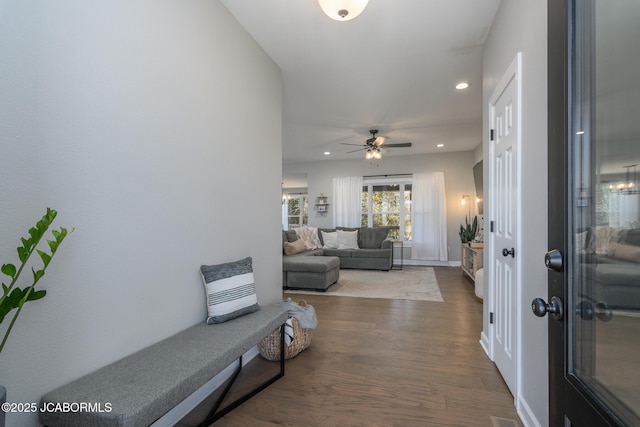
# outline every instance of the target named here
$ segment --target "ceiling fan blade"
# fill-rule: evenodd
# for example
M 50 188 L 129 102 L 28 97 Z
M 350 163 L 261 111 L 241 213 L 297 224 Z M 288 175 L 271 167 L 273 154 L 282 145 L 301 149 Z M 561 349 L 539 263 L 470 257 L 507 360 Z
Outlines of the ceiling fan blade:
M 364 150 L 368 148 L 369 147 L 362 147 L 364 148 L 357 149 L 352 151 L 346 152 L 346 154 L 352 153 Z
M 412 147 L 412 143 L 410 142 L 408 143 L 401 143 L 389 144 L 385 144 L 384 147 L 389 148 L 389 147 L 404 148 Z

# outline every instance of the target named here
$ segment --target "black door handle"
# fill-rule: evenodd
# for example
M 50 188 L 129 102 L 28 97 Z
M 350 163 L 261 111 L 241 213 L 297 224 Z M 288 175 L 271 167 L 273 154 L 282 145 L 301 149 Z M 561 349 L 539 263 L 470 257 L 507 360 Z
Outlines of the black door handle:
M 509 251 L 507 248 L 503 248 L 502 253 L 503 256 L 506 257 L 510 255 L 512 256 L 510 257 L 515 257 L 515 252 L 514 248 L 511 248 Z
M 563 316 L 563 304 L 561 299 L 556 296 L 552 296 L 550 303 L 546 303 L 542 298 L 535 298 L 532 302 L 532 310 L 535 315 L 539 317 L 544 317 L 547 313 L 551 313 L 553 318 L 558 321 L 562 320 Z

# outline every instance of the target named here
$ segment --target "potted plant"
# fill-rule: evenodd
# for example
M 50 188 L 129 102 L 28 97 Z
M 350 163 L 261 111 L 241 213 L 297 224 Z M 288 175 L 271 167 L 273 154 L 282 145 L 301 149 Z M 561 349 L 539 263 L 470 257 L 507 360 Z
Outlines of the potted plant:
M 478 225 L 477 216 L 474 216 L 472 223 L 470 224 L 467 217 L 465 215 L 465 222 L 464 227 L 461 223 L 459 232 L 461 243 L 465 244 L 465 243 L 469 244 L 475 239 L 478 232 Z
M 11 263 L 3 264 L 0 271 L 9 278 L 8 284 L 2 283 L 2 295 L 0 299 L 0 324 L 2 324 L 9 314 L 15 310 L 0 344 L 0 355 L 4 347 L 15 323 L 26 302 L 41 299 L 46 295 L 46 290 L 35 290 L 36 285 L 44 275 L 47 268 L 61 243 L 74 229 L 69 230 L 62 228 L 50 231 L 54 239 L 48 240 L 49 252 L 36 248 L 58 214 L 55 210 L 48 208 L 45 214 L 33 227 L 28 230 L 29 236 L 21 238 L 21 245 L 17 247 L 18 256 L 20 263 L 18 267 Z M 34 251 L 38 253 L 43 264 L 41 268 L 37 269 L 32 265 L 32 279 L 28 279 L 29 285 L 23 288 L 17 286 L 18 280 Z M 6 389 L 0 385 L 0 400 L 2 404 L 6 401 Z M 0 426 L 4 426 L 4 412 L 0 410 Z

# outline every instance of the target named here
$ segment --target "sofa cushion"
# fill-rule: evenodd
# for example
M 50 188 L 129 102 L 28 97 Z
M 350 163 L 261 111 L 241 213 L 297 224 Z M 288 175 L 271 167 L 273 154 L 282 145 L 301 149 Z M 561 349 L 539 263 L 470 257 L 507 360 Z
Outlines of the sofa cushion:
M 391 252 L 387 249 L 360 249 L 352 252 L 352 258 L 389 258 Z
M 337 230 L 338 244 L 338 249 L 359 249 L 358 242 L 358 230 L 353 231 Z
M 329 232 L 320 230 L 320 234 L 322 238 L 323 245 L 322 248 L 337 249 L 338 247 L 338 234 L 336 231 L 332 232 Z
M 618 243 L 614 243 L 612 256 L 616 258 L 636 263 L 640 263 L 640 246 L 635 246 L 624 244 Z
M 626 233 L 623 238 L 623 239 L 619 241 L 628 245 L 636 246 L 640 246 L 640 229 L 629 229 Z
M 323 252 L 324 256 L 334 256 L 339 257 L 350 258 L 354 250 L 331 249 L 329 249 L 331 248 L 327 249 L 323 249 Z
M 389 229 L 385 227 L 376 227 L 372 228 L 364 227 L 360 229 L 358 243 L 360 248 L 369 249 L 377 249 L 381 248 L 382 242 L 388 237 Z
M 296 230 L 288 230 L 284 232 L 286 239 L 286 241 L 291 242 L 295 242 L 293 241 L 298 240 L 298 236 L 295 231 Z
M 304 252 L 306 249 L 305 242 L 300 239 L 297 240 L 293 242 L 284 242 L 283 246 L 284 254 L 287 255 L 292 255 Z
M 255 312 L 260 309 L 257 300 L 251 256 L 238 261 L 214 265 L 202 265 L 200 269 L 206 292 L 208 313 L 207 324 L 221 323 L 249 313 Z
M 317 257 L 291 257 L 283 260 L 283 270 L 286 271 L 309 272 L 323 273 L 339 267 L 340 263 L 340 259 L 332 256 L 319 256 Z

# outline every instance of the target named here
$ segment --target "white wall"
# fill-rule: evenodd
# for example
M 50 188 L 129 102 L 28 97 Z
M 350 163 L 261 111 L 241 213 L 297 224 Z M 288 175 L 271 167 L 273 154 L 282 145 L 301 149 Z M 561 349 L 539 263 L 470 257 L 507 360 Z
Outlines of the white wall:
M 474 156 L 472 151 L 460 152 L 444 153 L 409 156 L 388 156 L 377 162 L 372 163 L 363 159 L 357 160 L 325 160 L 316 162 L 296 163 L 287 163 L 283 165 L 283 171 L 286 175 L 306 173 L 308 178 L 308 190 L 310 209 L 315 202 L 315 198 L 322 193 L 328 197 L 328 203 L 333 204 L 333 186 L 332 181 L 334 177 L 380 175 L 389 174 L 407 174 L 427 172 L 445 172 L 445 186 L 447 205 L 449 261 L 459 263 L 461 258 L 461 248 L 458 228 L 468 214 L 468 208 L 461 205 L 460 201 L 463 194 L 475 194 L 473 175 Z M 333 228 L 333 207 L 330 206 L 328 214 L 322 215 L 314 211 L 309 212 L 309 226 Z M 405 249 L 405 256 L 410 251 Z
M 49 206 L 60 211 L 55 225 L 77 228 L 62 246 L 41 283 L 49 292 L 46 298 L 26 305 L 0 358 L 0 382 L 7 387 L 9 402 L 38 402 L 43 393 L 205 319 L 206 311 L 203 286 L 198 267 L 253 256 L 259 302 L 266 305 L 281 299 L 281 238 L 280 234 L 282 86 L 280 70 L 217 0 L 168 1 L 164 0 L 113 0 L 108 2 L 63 0 L 54 2 L 0 0 L 0 242 L 0 262 L 18 262 L 14 251 L 20 239 Z M 37 426 L 35 414 L 8 415 L 7 426 Z
M 526 425 L 548 425 L 548 402 L 547 319 L 538 319 L 532 315 L 530 305 L 533 298 L 547 295 L 547 273 L 542 259 L 547 249 L 547 43 L 547 2 L 530 1 L 502 0 L 484 48 L 483 85 L 484 115 L 484 159 L 489 158 L 489 127 L 488 102 L 497 84 L 518 52 L 522 52 L 522 103 L 521 192 L 523 203 L 521 210 L 520 258 L 521 262 L 521 296 L 519 310 L 521 314 L 520 339 L 521 374 L 516 405 L 519 413 Z M 485 313 L 484 332 L 489 331 L 488 313 Z M 489 183 L 486 166 L 484 182 Z M 485 253 L 485 266 L 489 263 L 487 251 Z M 491 220 L 485 216 L 485 223 Z

